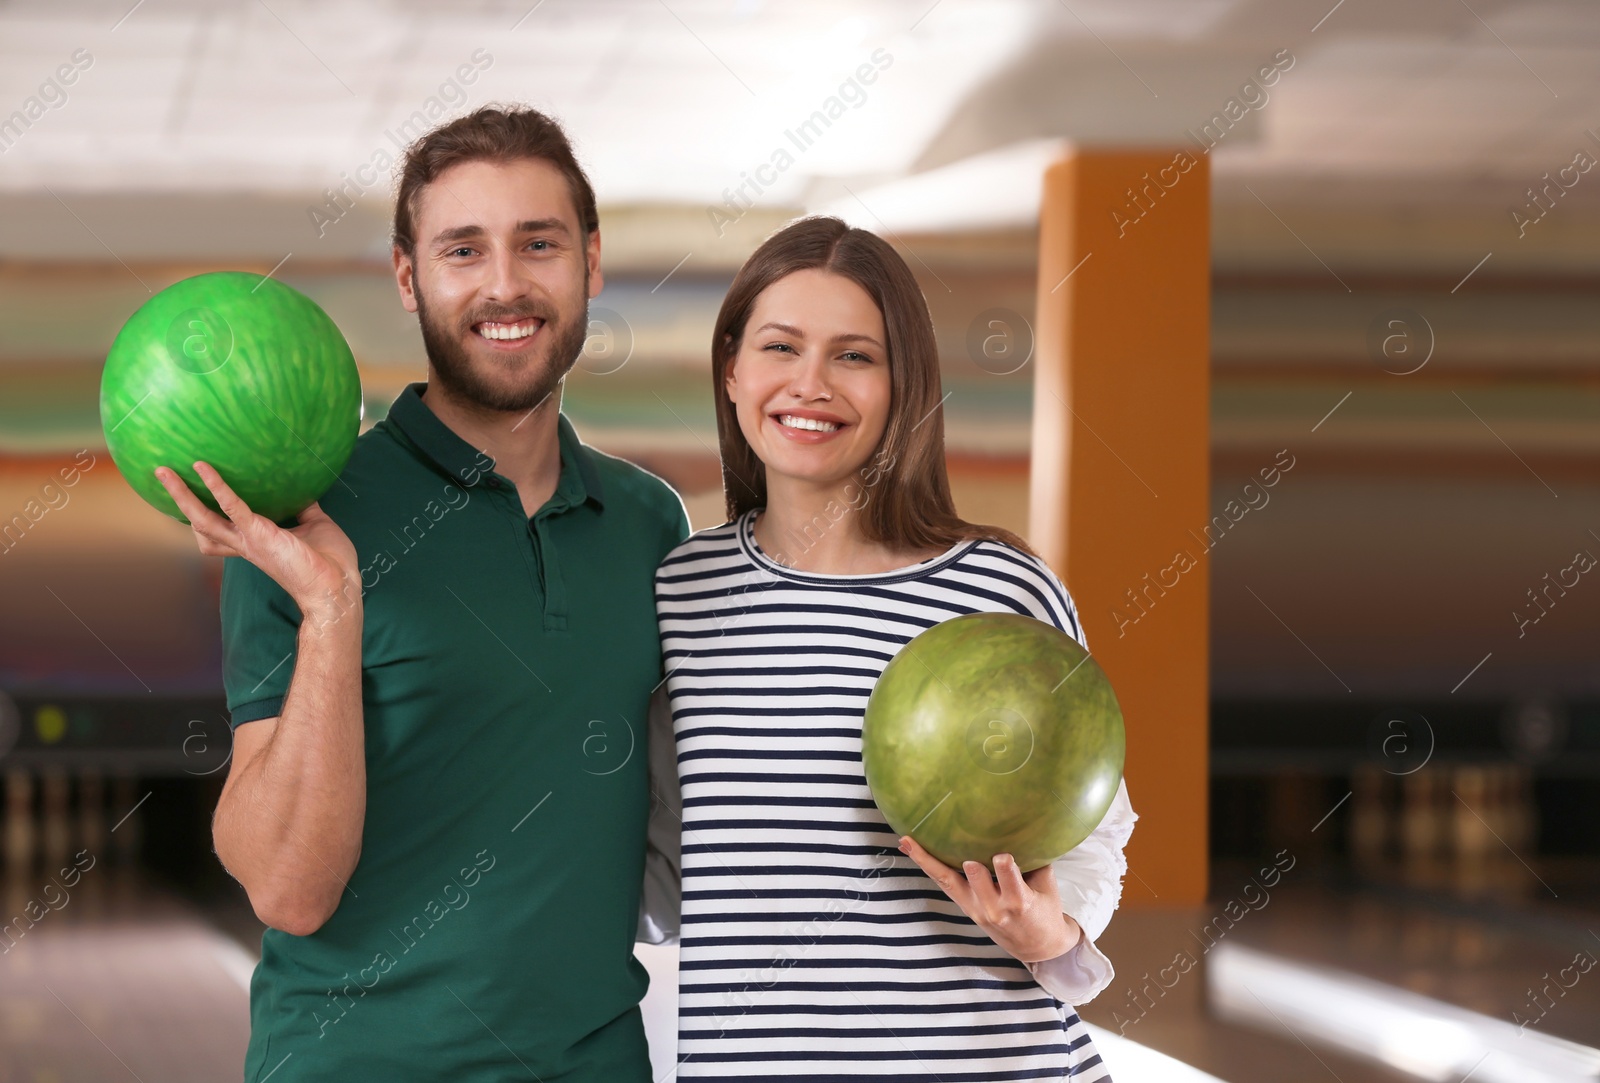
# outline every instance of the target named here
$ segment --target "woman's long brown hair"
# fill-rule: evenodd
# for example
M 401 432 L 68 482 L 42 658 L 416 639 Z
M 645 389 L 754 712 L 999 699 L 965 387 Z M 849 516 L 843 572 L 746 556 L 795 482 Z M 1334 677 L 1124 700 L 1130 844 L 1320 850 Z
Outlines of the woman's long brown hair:
M 713 382 L 726 505 L 730 521 L 767 503 L 765 467 L 745 439 L 724 379 L 739 349 L 754 302 L 769 285 L 799 270 L 820 269 L 852 280 L 870 295 L 883 315 L 892 394 L 885 433 L 860 475 L 867 494 L 857 513 L 862 537 L 901 552 L 947 548 L 967 538 L 994 539 L 1033 553 L 1024 540 L 1001 527 L 967 522 L 956 515 L 945 463 L 940 369 L 931 318 L 923 295 L 905 261 L 880 237 L 832 217 L 812 216 L 791 223 L 765 240 L 739 270 L 718 314 L 713 335 Z

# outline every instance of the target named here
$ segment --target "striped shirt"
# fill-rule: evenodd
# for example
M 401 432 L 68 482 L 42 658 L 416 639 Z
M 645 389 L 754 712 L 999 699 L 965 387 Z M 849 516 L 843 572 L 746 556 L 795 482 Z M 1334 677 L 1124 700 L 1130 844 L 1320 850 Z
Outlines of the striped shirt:
M 869 692 L 891 657 L 916 634 L 942 621 L 971 612 L 1022 612 L 1083 639 L 1072 599 L 1045 563 L 994 540 L 966 540 L 927 561 L 882 574 L 830 575 L 797 571 L 773 560 L 755 542 L 754 513 L 694 535 L 667 555 L 656 574 L 656 596 L 682 803 L 678 1077 L 908 1081 L 1099 1080 L 1110 1078 L 1076 1012 L 1041 986 L 1042 976 L 1001 949 L 904 854 L 871 798 L 861 765 L 861 724 Z M 1091 941 L 1102 930 L 1120 889 L 1122 831 L 1098 875 L 1111 882 L 1076 895 L 1110 902 L 1085 921 L 1080 951 L 1103 960 Z M 1110 979 L 1108 963 L 1094 990 Z

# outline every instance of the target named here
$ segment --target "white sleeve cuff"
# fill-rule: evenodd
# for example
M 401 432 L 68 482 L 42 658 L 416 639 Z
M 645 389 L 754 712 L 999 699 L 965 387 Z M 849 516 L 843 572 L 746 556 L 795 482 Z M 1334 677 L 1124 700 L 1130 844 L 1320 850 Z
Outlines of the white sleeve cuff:
M 1123 851 L 1138 818 L 1129 801 L 1125 782 L 1119 782 L 1118 789 L 1102 821 L 1082 843 L 1052 864 L 1062 909 L 1082 927 L 1084 940 L 1095 941 L 1103 934 L 1120 900 L 1127 864 Z
M 1053 959 L 1025 964 L 1037 983 L 1057 1000 L 1065 1004 L 1076 1006 L 1088 1002 L 1110 985 L 1114 977 L 1114 970 L 1108 957 L 1085 934 L 1072 949 Z
M 1075 1005 L 1087 1002 L 1106 988 L 1115 977 L 1111 962 L 1095 942 L 1104 932 L 1120 900 L 1126 862 L 1123 851 L 1137 818 L 1128 799 L 1125 782 L 1121 782 L 1102 821 L 1084 842 L 1052 864 L 1063 912 L 1077 923 L 1082 931 L 1077 945 L 1056 959 L 1026 964 L 1039 985 L 1062 1003 Z

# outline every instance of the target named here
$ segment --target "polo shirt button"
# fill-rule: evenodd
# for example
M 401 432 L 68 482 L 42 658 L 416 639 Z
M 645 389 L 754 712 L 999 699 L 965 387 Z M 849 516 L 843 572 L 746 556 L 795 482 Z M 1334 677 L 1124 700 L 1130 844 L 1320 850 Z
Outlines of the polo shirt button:
M 498 478 L 493 476 L 486 477 L 486 483 L 488 487 L 498 489 L 501 484 Z

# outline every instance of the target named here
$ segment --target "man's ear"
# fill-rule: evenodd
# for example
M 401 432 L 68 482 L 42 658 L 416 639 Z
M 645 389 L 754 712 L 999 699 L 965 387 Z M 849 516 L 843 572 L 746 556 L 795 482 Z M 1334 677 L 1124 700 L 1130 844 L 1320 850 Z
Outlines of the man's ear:
M 418 309 L 414 284 L 415 265 L 413 260 L 407 256 L 399 245 L 394 244 L 391 252 L 396 282 L 403 308 L 410 313 L 416 313 Z
M 589 287 L 588 296 L 592 298 L 597 297 L 604 287 L 603 272 L 601 266 L 601 238 L 599 229 L 589 232 L 586 248 L 586 257 L 589 275 Z

